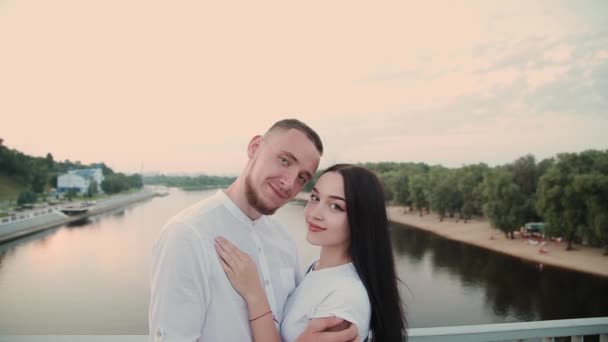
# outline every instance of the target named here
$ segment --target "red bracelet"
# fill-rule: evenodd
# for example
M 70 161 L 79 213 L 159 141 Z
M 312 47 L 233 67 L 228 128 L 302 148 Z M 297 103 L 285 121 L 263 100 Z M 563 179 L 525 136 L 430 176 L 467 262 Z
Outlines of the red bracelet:
M 252 322 L 272 312 L 271 310 L 263 314 L 252 319 L 249 319 L 249 322 Z

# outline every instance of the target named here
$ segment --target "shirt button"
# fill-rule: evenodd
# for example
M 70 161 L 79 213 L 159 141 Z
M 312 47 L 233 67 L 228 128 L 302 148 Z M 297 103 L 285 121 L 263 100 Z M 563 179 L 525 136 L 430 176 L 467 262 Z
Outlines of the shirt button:
M 157 329 L 156 332 L 156 337 L 161 337 L 161 333 L 160 329 Z

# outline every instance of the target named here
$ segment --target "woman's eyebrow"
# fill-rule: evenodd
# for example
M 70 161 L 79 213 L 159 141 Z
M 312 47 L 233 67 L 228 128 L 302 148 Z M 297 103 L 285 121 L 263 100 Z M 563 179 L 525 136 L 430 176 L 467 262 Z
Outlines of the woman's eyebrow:
M 343 197 L 332 195 L 328 196 L 329 198 L 336 199 L 346 202 L 346 201 Z M 313 187 L 312 190 L 314 192 L 319 193 L 318 189 L 315 187 Z

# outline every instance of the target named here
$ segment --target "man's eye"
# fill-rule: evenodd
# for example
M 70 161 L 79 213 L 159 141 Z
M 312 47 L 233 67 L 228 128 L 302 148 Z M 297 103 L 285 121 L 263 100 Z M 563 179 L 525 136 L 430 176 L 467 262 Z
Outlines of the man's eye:
M 310 200 L 313 201 L 318 201 L 319 199 L 316 195 L 312 194 L 311 193 Z
M 298 179 L 301 184 L 305 184 L 307 180 L 306 179 L 305 177 L 301 176 L 299 176 Z
M 288 165 L 289 163 L 288 159 L 284 157 L 279 157 L 280 161 L 282 165 Z

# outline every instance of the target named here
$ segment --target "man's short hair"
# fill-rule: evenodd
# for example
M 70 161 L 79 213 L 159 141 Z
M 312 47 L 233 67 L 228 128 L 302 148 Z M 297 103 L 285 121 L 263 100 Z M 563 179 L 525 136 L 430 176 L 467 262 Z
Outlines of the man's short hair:
M 303 133 L 308 137 L 311 142 L 313 142 L 320 155 L 324 154 L 323 153 L 323 145 L 321 140 L 318 134 L 314 130 L 304 123 L 296 119 L 283 119 L 273 124 L 268 130 L 265 135 L 266 135 L 272 131 L 279 129 L 284 130 L 295 129 Z

